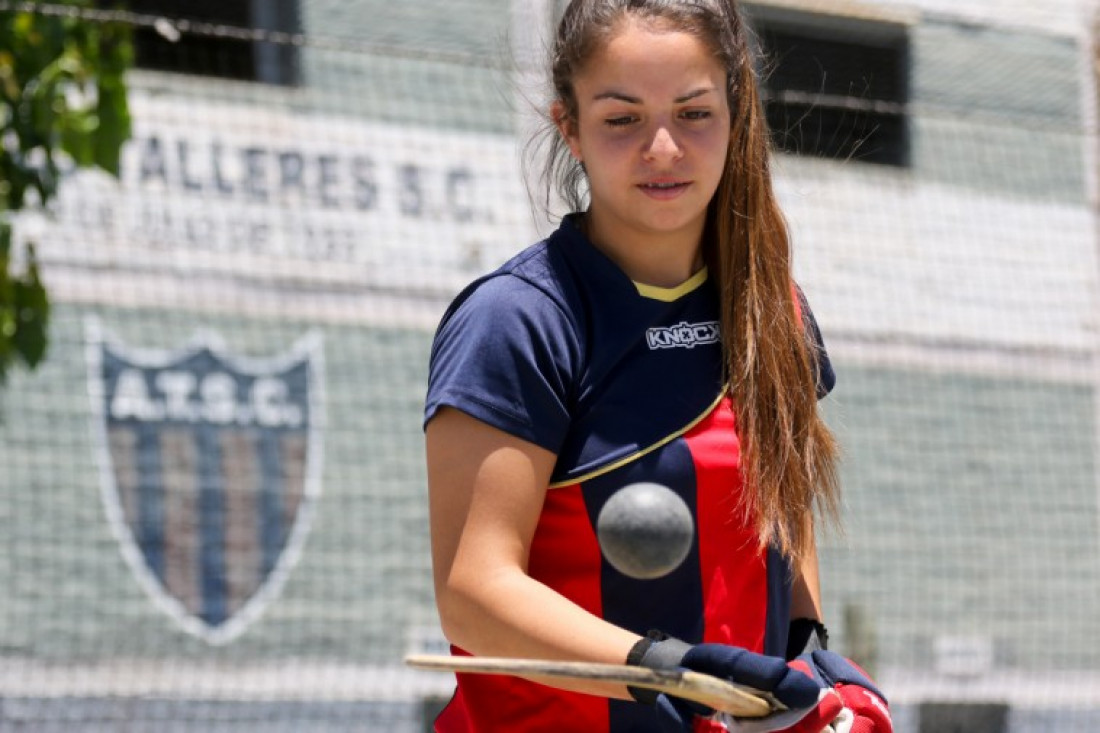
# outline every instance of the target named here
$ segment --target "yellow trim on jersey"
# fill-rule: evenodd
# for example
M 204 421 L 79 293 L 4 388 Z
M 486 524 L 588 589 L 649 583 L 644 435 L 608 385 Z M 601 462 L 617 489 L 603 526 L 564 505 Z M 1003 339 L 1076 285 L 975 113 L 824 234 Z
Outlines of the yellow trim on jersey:
M 663 287 L 634 282 L 635 287 L 641 296 L 665 302 L 672 302 L 700 287 L 706 280 L 708 276 L 707 268 L 703 267 L 702 269 L 680 285 L 672 288 Z
M 683 428 L 663 438 L 657 442 L 637 452 L 612 463 L 601 467 L 581 476 L 563 481 L 550 483 L 548 489 L 561 488 L 584 482 L 612 471 L 638 459 L 660 448 L 687 433 L 709 416 L 727 394 L 727 389 L 723 388 L 720 394 L 708 408 L 700 415 Z

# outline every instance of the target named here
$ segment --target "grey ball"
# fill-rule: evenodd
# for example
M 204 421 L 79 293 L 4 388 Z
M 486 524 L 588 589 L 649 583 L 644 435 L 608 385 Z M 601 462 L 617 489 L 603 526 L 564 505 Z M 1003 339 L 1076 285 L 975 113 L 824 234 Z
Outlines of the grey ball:
M 597 536 L 602 553 L 610 565 L 623 574 L 636 579 L 655 579 L 669 574 L 681 564 L 690 552 L 694 535 L 694 523 L 692 515 L 684 500 L 670 489 L 660 484 L 644 482 L 627 485 L 615 492 L 602 507 L 597 518 Z

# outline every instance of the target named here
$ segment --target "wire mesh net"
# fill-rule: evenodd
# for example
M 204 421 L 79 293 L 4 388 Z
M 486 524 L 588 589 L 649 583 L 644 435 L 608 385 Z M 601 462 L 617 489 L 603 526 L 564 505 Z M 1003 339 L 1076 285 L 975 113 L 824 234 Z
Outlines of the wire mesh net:
M 0 395 L 0 587 L 0 723 L 13 730 L 422 730 L 451 685 L 447 677 L 403 669 L 403 654 L 444 648 L 432 600 L 421 416 L 431 332 L 455 292 L 551 227 L 529 200 L 523 145 L 536 125 L 542 46 L 560 3 L 311 1 L 292 3 L 141 3 L 88 5 L 0 3 L 0 16 L 20 12 L 132 27 L 137 65 L 127 78 L 134 126 L 118 179 L 88 170 L 69 174 L 49 212 L 24 212 L 15 219 L 18 242 L 33 241 L 54 303 L 49 356 L 37 370 L 12 372 Z M 899 731 L 1100 731 L 1100 485 L 1098 481 L 1096 132 L 1089 28 L 1076 3 L 1002 4 L 973 1 L 963 5 L 760 2 L 747 8 L 767 53 L 769 117 L 777 126 L 776 183 L 795 237 L 796 275 L 814 308 L 840 379 L 824 409 L 843 446 L 844 534 L 821 537 L 825 611 L 835 647 L 868 666 L 891 697 Z M 870 48 L 901 74 L 881 97 L 856 73 L 836 89 L 782 69 L 782 43 L 828 55 Z

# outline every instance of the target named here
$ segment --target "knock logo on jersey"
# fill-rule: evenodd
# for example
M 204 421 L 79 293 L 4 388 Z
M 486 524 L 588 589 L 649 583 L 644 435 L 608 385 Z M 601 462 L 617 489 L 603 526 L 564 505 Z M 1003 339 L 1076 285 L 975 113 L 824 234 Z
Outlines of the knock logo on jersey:
M 95 320 L 87 322 L 89 382 L 106 514 L 127 563 L 152 601 L 184 630 L 214 645 L 233 641 L 277 597 L 301 551 L 320 490 L 321 394 L 321 346 L 319 337 L 305 336 L 285 354 L 257 359 L 229 355 L 214 336 L 205 336 L 176 351 L 137 349 L 107 337 Z
M 698 345 L 718 343 L 720 339 L 719 321 L 708 321 L 692 324 L 683 322 L 671 327 L 657 327 L 648 329 L 646 333 L 647 344 L 651 350 L 677 348 L 692 348 Z

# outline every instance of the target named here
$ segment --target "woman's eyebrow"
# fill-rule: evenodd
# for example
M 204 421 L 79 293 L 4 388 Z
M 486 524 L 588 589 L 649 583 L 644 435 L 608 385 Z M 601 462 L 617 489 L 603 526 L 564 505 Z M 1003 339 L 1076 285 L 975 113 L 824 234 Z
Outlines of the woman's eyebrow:
M 610 90 L 594 95 L 593 101 L 608 99 L 634 104 L 641 104 L 641 99 L 625 94 L 625 93 L 613 90 Z
M 714 87 L 701 87 L 673 100 L 677 103 L 682 103 L 716 91 Z
M 641 99 L 616 90 L 608 90 L 595 95 L 594 94 L 593 101 L 608 99 L 619 101 L 631 104 L 642 104 Z M 715 91 L 714 87 L 702 87 L 691 91 L 675 99 L 674 103 L 683 103 L 689 101 L 698 97 Z

